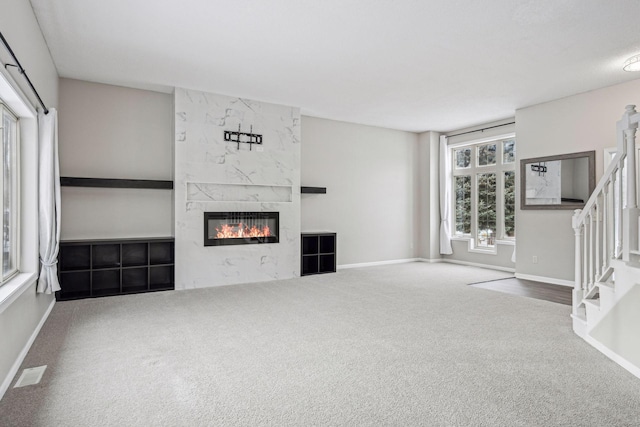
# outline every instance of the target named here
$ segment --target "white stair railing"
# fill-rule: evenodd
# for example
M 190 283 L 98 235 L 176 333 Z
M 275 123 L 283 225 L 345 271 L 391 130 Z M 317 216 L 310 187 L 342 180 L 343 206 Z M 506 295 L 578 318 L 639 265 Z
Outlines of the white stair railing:
M 611 259 L 621 259 L 627 262 L 636 261 L 640 254 L 639 245 L 640 213 L 637 203 L 637 177 L 635 152 L 635 137 L 640 119 L 640 114 L 636 112 L 634 105 L 628 105 L 622 118 L 617 124 L 617 152 L 583 209 L 576 210 L 572 219 L 572 224 L 575 234 L 575 283 L 573 293 L 573 315 L 578 317 L 580 305 L 584 304 L 584 299 L 593 297 L 598 291 L 597 283 L 606 282 L 611 276 L 613 272 Z

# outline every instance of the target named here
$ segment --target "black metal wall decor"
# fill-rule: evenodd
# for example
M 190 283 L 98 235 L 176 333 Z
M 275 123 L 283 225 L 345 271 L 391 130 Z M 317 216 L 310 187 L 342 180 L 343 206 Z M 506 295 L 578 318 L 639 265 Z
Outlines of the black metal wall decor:
M 532 164 L 531 167 L 532 172 L 537 172 L 539 176 L 544 176 L 547 171 L 547 169 L 546 165 L 542 162 L 541 162 L 537 164 Z
M 224 131 L 224 140 L 230 142 L 236 142 L 238 151 L 240 147 L 240 143 L 248 143 L 250 147 L 250 152 L 252 149 L 252 145 L 255 144 L 262 145 L 262 135 L 252 133 L 252 125 L 249 133 L 241 132 L 241 125 L 238 125 L 238 131 Z

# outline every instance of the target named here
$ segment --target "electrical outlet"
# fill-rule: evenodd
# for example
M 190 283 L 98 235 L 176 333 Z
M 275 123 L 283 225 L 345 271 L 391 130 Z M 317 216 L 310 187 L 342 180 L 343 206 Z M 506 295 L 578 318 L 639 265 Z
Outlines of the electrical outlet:
M 538 262 L 538 258 L 537 256 L 533 256 L 533 261 L 532 259 L 533 264 L 537 264 Z

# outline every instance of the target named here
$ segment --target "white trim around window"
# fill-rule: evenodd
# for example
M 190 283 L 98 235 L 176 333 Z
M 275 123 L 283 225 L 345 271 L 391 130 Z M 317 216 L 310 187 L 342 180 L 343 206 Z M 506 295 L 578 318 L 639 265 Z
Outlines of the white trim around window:
M 516 164 L 515 153 L 515 132 L 449 145 L 451 152 L 452 187 L 451 214 L 452 240 L 468 240 L 468 252 L 497 255 L 497 245 L 515 245 L 515 168 Z M 510 202 L 508 207 L 504 200 L 508 194 Z
M 0 287 L 0 314 L 6 309 L 28 289 L 35 285 L 39 265 L 38 250 L 38 210 L 37 189 L 38 167 L 38 146 L 37 117 L 36 110 L 10 74 L 5 69 L 4 65 L 0 60 L 0 97 L 4 103 L 18 119 L 19 127 L 19 149 L 18 153 L 19 177 L 20 184 L 18 191 L 19 216 L 15 219 L 19 221 L 16 231 L 19 244 L 16 249 L 18 254 L 17 272 Z
M 20 134 L 18 117 L 4 103 L 0 96 L 0 152 L 2 152 L 2 161 L 0 169 L 0 214 L 2 226 L 2 242 L 0 253 L 0 285 L 5 283 L 19 273 L 19 266 L 20 194 L 20 161 L 19 148 Z

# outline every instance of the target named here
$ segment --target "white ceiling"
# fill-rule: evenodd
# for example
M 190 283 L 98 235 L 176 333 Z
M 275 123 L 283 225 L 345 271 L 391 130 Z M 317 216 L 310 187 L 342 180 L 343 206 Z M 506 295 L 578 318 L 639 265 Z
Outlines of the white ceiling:
M 176 86 L 301 107 L 303 114 L 409 131 L 447 131 L 514 116 L 516 109 L 637 78 L 640 74 L 626 73 L 621 68 L 625 59 L 640 52 L 640 0 L 222 0 L 30 0 L 60 76 L 138 88 L 169 91 Z

